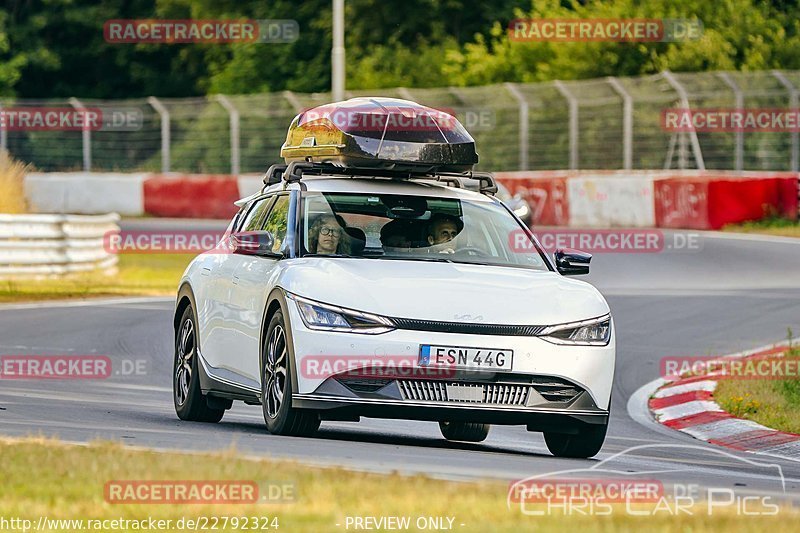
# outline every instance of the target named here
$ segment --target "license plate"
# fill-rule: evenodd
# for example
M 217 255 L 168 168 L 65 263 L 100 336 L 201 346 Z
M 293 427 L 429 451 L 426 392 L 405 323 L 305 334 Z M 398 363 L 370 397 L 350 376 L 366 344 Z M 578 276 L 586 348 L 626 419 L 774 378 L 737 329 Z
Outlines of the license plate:
M 427 367 L 491 370 L 496 371 L 512 371 L 513 350 L 464 347 L 431 345 L 420 345 L 419 366 Z

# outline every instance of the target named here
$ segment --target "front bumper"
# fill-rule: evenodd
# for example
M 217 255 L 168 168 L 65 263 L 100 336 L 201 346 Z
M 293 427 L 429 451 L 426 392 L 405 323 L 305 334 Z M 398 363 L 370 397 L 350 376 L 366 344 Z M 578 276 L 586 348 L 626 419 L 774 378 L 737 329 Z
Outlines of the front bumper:
M 295 305 L 290 302 L 289 309 L 295 355 L 296 383 L 293 405 L 299 408 L 312 408 L 321 411 L 323 418 L 352 419 L 362 416 L 427 420 L 460 420 L 500 424 L 521 424 L 542 427 L 552 424 L 561 428 L 576 424 L 607 423 L 615 361 L 615 332 L 607 346 L 556 345 L 537 337 L 483 335 L 404 330 L 395 330 L 378 335 L 317 331 L 306 328 Z M 374 361 L 386 360 L 389 365 L 400 359 L 417 363 L 421 344 L 480 347 L 515 351 L 511 372 L 461 371 L 452 376 L 428 380 L 419 376 L 379 375 L 370 383 L 370 376 L 353 379 L 349 372 L 330 372 L 324 376 L 308 371 L 320 362 L 362 357 Z M 452 399 L 450 391 L 459 392 Z M 464 388 L 472 388 L 465 395 Z
M 514 376 L 520 379 L 515 382 L 473 379 L 457 380 L 434 380 L 393 378 L 372 379 L 352 378 L 346 374 L 328 378 L 313 394 L 293 394 L 293 406 L 317 410 L 324 420 L 357 420 L 362 416 L 371 417 L 439 421 L 464 421 L 493 424 L 526 425 L 530 431 L 572 432 L 587 424 L 605 424 L 608 420 L 609 411 L 597 408 L 586 391 L 560 380 L 538 376 L 532 377 Z M 458 398 L 453 398 L 451 392 L 457 393 Z

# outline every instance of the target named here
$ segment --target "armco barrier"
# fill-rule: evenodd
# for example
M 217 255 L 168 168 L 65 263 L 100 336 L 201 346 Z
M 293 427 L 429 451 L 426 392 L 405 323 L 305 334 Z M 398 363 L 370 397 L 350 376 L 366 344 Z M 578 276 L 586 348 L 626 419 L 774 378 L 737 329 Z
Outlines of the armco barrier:
M 583 175 L 568 179 L 569 225 L 575 227 L 652 227 L 656 224 L 653 199 L 653 178 L 648 176 Z
M 521 171 L 496 173 L 497 178 L 514 194 L 520 193 L 532 207 L 534 225 L 585 227 L 654 227 L 700 229 L 718 229 L 724 224 L 759 219 L 770 213 L 796 219 L 798 206 L 798 174 L 783 172 L 745 172 L 685 171 Z M 229 218 L 235 211 L 234 201 L 257 191 L 262 187 L 260 175 L 246 175 L 237 177 L 226 175 L 144 174 L 131 175 L 117 174 L 60 173 L 56 174 L 32 174 L 26 177 L 26 194 L 35 211 L 91 213 L 114 211 L 133 216 L 144 215 L 191 218 Z
M 73 173 L 30 173 L 26 175 L 24 183 L 26 197 L 32 211 L 42 213 L 66 213 L 97 214 L 115 212 L 125 216 L 141 216 L 144 212 L 143 180 L 149 175 L 145 173 L 135 174 L 71 172 Z
M 798 174 L 786 172 L 719 172 L 687 171 L 679 174 L 674 171 L 580 171 L 572 172 L 532 171 L 496 173 L 498 178 L 511 192 L 520 192 L 533 208 L 533 224 L 538 225 L 568 225 L 574 227 L 654 227 L 700 229 L 718 229 L 726 224 L 760 219 L 771 213 L 796 220 L 798 212 Z M 566 194 L 551 194 L 553 183 L 566 182 Z M 568 221 L 551 216 L 553 212 L 568 213 Z
M 224 175 L 207 175 L 153 174 L 144 181 L 144 210 L 147 214 L 166 217 L 197 218 L 230 218 L 237 210 L 234 202 L 240 198 L 238 182 L 234 176 Z
M 117 256 L 107 252 L 104 246 L 104 237 L 110 233 L 117 233 L 121 230 L 117 224 L 120 217 L 115 213 L 97 216 L 41 214 L 37 215 L 18 215 L 0 214 L 0 277 L 13 277 L 31 275 L 54 275 L 93 270 L 113 271 L 118 260 Z
M 789 218 L 796 218 L 798 208 L 797 177 L 732 178 L 724 176 L 706 176 L 699 177 L 674 177 L 656 180 L 655 185 L 655 209 L 657 226 L 665 228 L 718 229 L 728 224 L 760 219 L 767 215 L 777 215 Z
M 564 172 L 537 172 L 535 177 L 526 172 L 501 172 L 496 174 L 497 179 L 504 184 L 512 195 L 519 193 L 529 203 L 532 213 L 532 218 L 537 224 L 551 226 L 561 226 L 569 224 L 570 217 L 569 204 L 567 196 L 567 178 Z

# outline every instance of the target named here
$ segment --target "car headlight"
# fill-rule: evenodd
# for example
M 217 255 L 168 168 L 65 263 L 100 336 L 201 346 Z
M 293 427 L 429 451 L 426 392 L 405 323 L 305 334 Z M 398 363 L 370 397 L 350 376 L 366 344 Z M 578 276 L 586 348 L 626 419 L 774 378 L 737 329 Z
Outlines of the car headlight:
M 296 302 L 301 317 L 307 328 L 314 330 L 350 332 L 351 333 L 374 334 L 384 333 L 395 329 L 393 324 L 389 319 L 380 316 L 313 301 L 293 295 L 288 296 Z
M 544 329 L 540 335 L 543 339 L 556 344 L 577 345 L 602 346 L 608 345 L 610 341 L 612 324 L 610 315 L 606 315 L 598 318 L 577 322 L 552 326 Z

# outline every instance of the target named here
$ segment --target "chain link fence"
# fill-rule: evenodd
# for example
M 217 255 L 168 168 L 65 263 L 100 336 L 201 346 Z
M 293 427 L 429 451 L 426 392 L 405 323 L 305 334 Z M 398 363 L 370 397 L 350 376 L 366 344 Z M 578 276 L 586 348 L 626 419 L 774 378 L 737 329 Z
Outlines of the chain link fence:
M 419 89 L 399 88 L 347 92 L 348 97 L 375 95 L 396 97 L 455 112 L 476 140 L 480 159 L 480 170 L 611 169 L 659 169 L 798 170 L 798 135 L 796 131 L 670 132 L 662 124 L 662 111 L 671 108 L 741 109 L 782 108 L 797 109 L 800 71 L 762 71 L 756 72 L 661 73 L 647 77 L 594 79 L 581 81 Z M 157 98 L 105 101 L 89 100 L 3 101 L 0 105 L 17 109 L 29 107 L 92 108 L 103 110 L 104 127 L 96 130 L 72 131 L 33 131 L 0 125 L 0 145 L 15 157 L 45 171 L 171 171 L 201 173 L 257 173 L 280 161 L 279 150 L 291 120 L 297 112 L 331 101 L 330 93 L 301 94 L 286 91 L 277 93 L 180 99 Z

